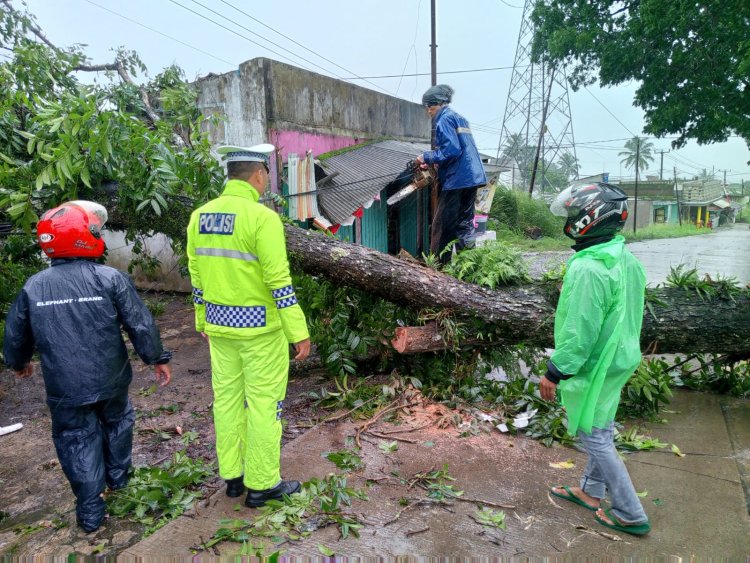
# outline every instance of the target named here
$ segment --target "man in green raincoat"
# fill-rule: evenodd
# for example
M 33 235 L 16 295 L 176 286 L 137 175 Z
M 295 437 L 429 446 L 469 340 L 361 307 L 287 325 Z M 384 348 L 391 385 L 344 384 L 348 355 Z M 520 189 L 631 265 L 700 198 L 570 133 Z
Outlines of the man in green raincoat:
M 220 147 L 218 153 L 226 156 L 228 180 L 221 195 L 193 212 L 189 223 L 187 251 L 195 307 L 196 329 L 209 339 L 214 397 L 213 409 L 220 476 L 227 481 L 226 494 L 231 497 L 239 496 L 248 488 L 245 504 L 253 508 L 301 490 L 299 481 L 282 481 L 280 474 L 281 413 L 287 385 L 290 343 L 294 344 L 297 360 L 304 360 L 310 352 L 310 342 L 304 314 L 298 303 L 291 281 L 283 226 L 277 213 L 258 202 L 269 180 L 269 155 L 274 149 L 273 145 L 264 144 L 252 147 Z
M 596 512 L 596 520 L 604 526 L 634 535 L 642 535 L 650 532 L 650 525 L 625 466 L 617 453 L 614 443 L 614 422 L 622 388 L 637 368 L 641 359 L 640 340 L 646 278 L 642 265 L 625 247 L 624 237 L 616 234 L 624 227 L 627 216 L 627 196 L 618 187 L 603 183 L 572 186 L 560 193 L 549 209 L 555 214 L 566 217 L 565 234 L 574 240 L 575 255 L 569 260 L 555 317 L 555 350 L 548 363 L 547 372 L 540 382 L 541 395 L 546 400 L 555 401 L 557 386 L 568 417 L 568 433 L 578 436 L 590 457 L 579 487 L 555 486 L 550 493 Z M 600 508 L 600 502 L 609 493 L 611 509 Z

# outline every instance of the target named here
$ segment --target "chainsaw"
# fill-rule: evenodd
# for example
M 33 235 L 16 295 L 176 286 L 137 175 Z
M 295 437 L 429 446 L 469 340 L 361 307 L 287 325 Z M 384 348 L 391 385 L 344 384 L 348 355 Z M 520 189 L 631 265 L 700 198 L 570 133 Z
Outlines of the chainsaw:
M 412 179 L 410 183 L 387 199 L 387 205 L 394 205 L 405 198 L 412 193 L 429 185 L 435 180 L 435 173 L 433 167 L 423 167 L 413 159 L 406 165 L 406 172 L 412 174 Z

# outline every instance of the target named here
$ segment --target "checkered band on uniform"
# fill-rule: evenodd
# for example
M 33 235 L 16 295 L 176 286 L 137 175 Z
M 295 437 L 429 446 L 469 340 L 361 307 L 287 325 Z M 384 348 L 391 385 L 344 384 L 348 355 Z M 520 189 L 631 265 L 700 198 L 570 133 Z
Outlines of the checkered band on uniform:
M 253 158 L 258 159 L 259 162 L 265 162 L 269 161 L 269 155 L 263 153 L 248 151 L 239 151 L 233 152 L 226 153 L 225 158 L 228 160 L 246 158 Z
M 272 291 L 272 295 L 274 299 L 279 299 L 291 295 L 295 293 L 294 287 L 291 285 L 289 285 Z
M 287 298 L 281 299 L 276 301 L 276 305 L 277 309 L 282 309 L 294 305 L 298 303 L 296 296 L 292 296 Z
M 282 418 L 283 405 L 283 401 L 277 401 L 277 408 L 276 419 L 279 420 Z
M 198 288 L 193 287 L 192 294 L 193 292 L 193 303 L 196 304 L 204 304 L 203 295 L 203 290 Z
M 266 308 L 263 306 L 253 306 L 249 307 L 235 306 L 228 306 L 218 305 L 206 302 L 206 322 L 214 325 L 238 328 L 262 327 L 266 326 Z

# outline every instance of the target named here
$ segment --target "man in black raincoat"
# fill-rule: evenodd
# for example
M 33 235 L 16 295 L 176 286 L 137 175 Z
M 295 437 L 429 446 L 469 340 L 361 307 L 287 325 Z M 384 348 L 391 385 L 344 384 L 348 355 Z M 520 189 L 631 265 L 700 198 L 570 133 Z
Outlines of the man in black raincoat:
M 105 250 L 100 231 L 107 218 L 106 208 L 92 202 L 77 201 L 66 203 L 45 213 L 37 225 L 37 238 L 44 252 L 52 259 L 51 267 L 29 278 L 10 309 L 6 322 L 3 354 L 5 362 L 20 377 L 29 377 L 34 373 L 30 361 L 35 348 L 39 352 L 49 408 L 51 413 L 53 441 L 62 467 L 76 497 L 77 523 L 87 532 L 97 530 L 106 515 L 102 494 L 107 486 L 113 491 L 126 486 L 131 459 L 134 412 L 127 396 L 132 372 L 121 328 L 125 329 L 138 354 L 144 362 L 155 366 L 156 379 L 164 386 L 171 380 L 170 352 L 163 350 L 158 330 L 150 313 L 127 276 L 112 268 L 95 262 Z

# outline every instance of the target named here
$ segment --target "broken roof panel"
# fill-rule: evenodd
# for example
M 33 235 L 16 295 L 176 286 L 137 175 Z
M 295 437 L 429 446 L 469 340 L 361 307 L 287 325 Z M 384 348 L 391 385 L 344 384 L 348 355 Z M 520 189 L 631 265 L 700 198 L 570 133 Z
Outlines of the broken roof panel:
M 356 210 L 372 200 L 390 183 L 404 171 L 408 162 L 424 152 L 430 150 L 430 145 L 426 143 L 414 143 L 392 140 L 387 140 L 352 148 L 347 151 L 322 160 L 321 164 L 327 175 L 338 172 L 336 176 L 318 189 L 318 201 L 322 212 L 331 222 L 340 224 L 346 222 Z

